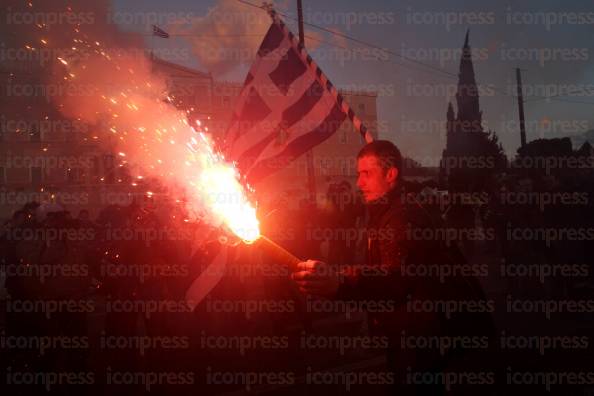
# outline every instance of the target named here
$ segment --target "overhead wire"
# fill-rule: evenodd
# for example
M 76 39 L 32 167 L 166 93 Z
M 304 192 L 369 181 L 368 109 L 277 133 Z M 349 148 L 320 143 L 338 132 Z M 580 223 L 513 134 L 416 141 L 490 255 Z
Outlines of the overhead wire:
M 303 24 L 353 42 L 372 48 L 377 49 L 401 59 L 426 68 L 422 69 L 416 68 L 411 65 L 404 63 L 389 62 L 389 63 L 417 71 L 432 73 L 439 73 L 441 77 L 453 79 L 458 79 L 458 75 L 440 68 L 417 60 L 403 55 L 397 52 L 363 40 L 308 22 L 304 21 Z M 549 96 L 539 96 L 535 98 L 522 100 L 524 104 L 547 100 L 553 100 L 561 102 L 581 104 L 594 104 L 590 102 L 562 99 L 559 97 L 570 95 L 576 93 L 583 92 L 583 90 L 573 90 L 566 93 Z M 349 50 L 349 48 L 327 41 L 318 39 L 310 36 L 305 36 L 309 39 L 325 44 Z M 240 3 L 265 11 L 264 7 L 245 0 L 236 0 Z M 508 93 L 492 86 L 493 90 L 501 95 L 517 99 L 517 95 Z M 298 22 L 298 19 L 285 13 L 275 11 L 280 15 L 287 19 Z M 387 61 L 377 58 L 378 61 L 388 62 Z

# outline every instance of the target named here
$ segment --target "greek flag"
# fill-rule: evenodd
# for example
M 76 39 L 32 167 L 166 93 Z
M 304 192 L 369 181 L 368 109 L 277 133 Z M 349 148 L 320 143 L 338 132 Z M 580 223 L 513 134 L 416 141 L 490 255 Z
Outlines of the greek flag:
M 334 134 L 348 117 L 367 141 L 372 141 L 371 135 L 322 71 L 308 54 L 295 36 L 273 10 L 269 10 L 273 21 L 257 53 L 257 57 L 248 74 L 234 110 L 231 122 L 224 139 L 224 150 L 228 158 L 235 161 L 239 169 L 249 182 L 254 184 L 288 164 Z

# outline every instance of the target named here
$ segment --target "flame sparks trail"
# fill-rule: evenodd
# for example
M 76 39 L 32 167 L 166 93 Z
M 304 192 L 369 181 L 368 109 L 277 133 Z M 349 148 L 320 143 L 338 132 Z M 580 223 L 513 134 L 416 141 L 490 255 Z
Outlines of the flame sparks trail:
M 246 242 L 250 243 L 260 238 L 259 225 L 255 209 L 246 198 L 243 187 L 239 182 L 239 176 L 236 169 L 225 162 L 224 157 L 212 150 L 212 145 L 206 135 L 200 131 L 199 135 L 203 143 L 201 146 L 196 139 L 192 138 L 188 146 L 191 152 L 195 154 L 194 160 L 201 163 L 203 171 L 199 173 L 195 184 L 191 183 L 215 216 L 222 219 L 225 224 L 230 228 L 233 233 Z M 207 155 L 200 151 L 201 147 L 207 148 Z
M 130 184 L 133 188 L 143 188 L 143 179 L 150 177 L 156 178 L 168 188 L 169 192 L 181 197 L 175 202 L 185 201 L 190 213 L 214 226 L 223 225 L 248 244 L 260 238 L 259 224 L 254 206 L 248 197 L 249 187 L 242 185 L 237 169 L 218 152 L 206 126 L 196 119 L 195 126 L 189 124 L 190 111 L 180 111 L 174 105 L 175 97 L 166 94 L 166 81 L 152 72 L 152 65 L 144 53 L 140 57 L 119 48 L 107 48 L 98 40 L 87 35 L 78 26 L 73 29 L 68 53 L 55 57 L 55 64 L 60 71 L 53 82 L 69 94 L 57 95 L 54 99 L 57 106 L 66 117 L 83 121 L 94 127 L 92 140 L 101 142 L 116 154 L 117 167 L 126 169 L 132 176 Z M 39 40 L 45 46 L 51 46 L 55 39 L 45 37 Z M 155 194 L 154 190 L 144 192 L 148 196 Z M 33 46 L 27 45 L 27 49 L 33 50 Z

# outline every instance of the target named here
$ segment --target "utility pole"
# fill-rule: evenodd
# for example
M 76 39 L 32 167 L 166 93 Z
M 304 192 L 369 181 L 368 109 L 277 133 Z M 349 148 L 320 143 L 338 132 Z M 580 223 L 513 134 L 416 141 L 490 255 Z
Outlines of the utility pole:
M 308 187 L 310 202 L 317 206 L 316 189 L 315 176 L 314 163 L 313 152 L 311 149 L 306 152 L 306 159 L 308 182 Z M 302 0 L 297 0 L 298 15 L 299 35 L 299 41 L 302 46 L 305 47 L 304 26 L 303 9 L 302 4 Z
M 299 38 L 300 42 L 303 46 L 305 45 L 304 36 L 304 20 L 303 15 L 302 0 L 297 0 L 298 12 L 299 33 Z
M 519 115 L 520 126 L 521 138 L 521 147 L 525 147 L 526 143 L 525 118 L 524 113 L 523 91 L 522 86 L 521 76 L 521 72 L 520 68 L 516 68 L 517 90 L 518 103 Z

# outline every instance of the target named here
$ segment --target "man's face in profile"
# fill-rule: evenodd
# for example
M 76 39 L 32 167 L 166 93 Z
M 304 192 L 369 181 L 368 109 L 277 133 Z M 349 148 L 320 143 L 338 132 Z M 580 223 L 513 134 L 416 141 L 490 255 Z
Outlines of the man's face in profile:
M 394 167 L 387 169 L 388 170 L 382 168 L 380 161 L 376 156 L 371 155 L 359 158 L 357 164 L 357 170 L 358 174 L 357 185 L 361 191 L 364 201 L 367 203 L 377 200 L 394 188 L 398 174 L 398 170 Z

